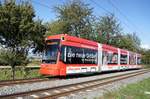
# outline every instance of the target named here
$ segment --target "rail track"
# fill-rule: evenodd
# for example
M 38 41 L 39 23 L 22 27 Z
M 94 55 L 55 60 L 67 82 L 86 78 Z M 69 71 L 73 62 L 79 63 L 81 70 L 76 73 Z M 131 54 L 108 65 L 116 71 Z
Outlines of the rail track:
M 64 79 L 66 78 L 56 77 L 52 77 L 54 76 L 48 77 L 50 76 L 45 76 L 42 78 L 38 77 L 34 78 L 20 79 L 10 80 L 6 80 L 0 81 L 0 87 L 6 86 L 10 86 L 20 84 L 30 83 L 39 82 L 46 81 L 50 81 Z M 68 79 L 74 79 L 79 77 L 76 77 L 76 74 L 75 76 L 72 76 Z M 83 77 L 87 77 L 85 76 L 81 76 L 80 78 Z M 102 75 L 104 74 L 99 74 Z M 91 76 L 92 76 L 92 75 L 91 74 Z
M 137 71 L 123 74 L 114 76 L 110 76 L 106 78 L 98 79 L 86 82 L 84 82 L 73 84 L 56 87 L 43 89 L 38 90 L 34 90 L 29 92 L 15 93 L 16 94 L 6 95 L 0 96 L 1 99 L 36 99 L 34 98 L 43 99 L 43 98 L 50 99 L 54 99 L 62 96 L 69 95 L 69 94 L 81 91 L 86 90 L 100 86 L 101 86 L 111 83 L 121 80 L 132 77 L 142 74 L 150 72 L 150 70 L 139 70 L 141 71 Z
M 37 82 L 48 81 L 56 79 L 56 78 L 49 79 L 47 78 L 30 78 L 26 79 L 20 79 L 12 80 L 8 80 L 0 81 L 0 87 L 6 86 L 10 86 L 18 84 L 32 83 Z

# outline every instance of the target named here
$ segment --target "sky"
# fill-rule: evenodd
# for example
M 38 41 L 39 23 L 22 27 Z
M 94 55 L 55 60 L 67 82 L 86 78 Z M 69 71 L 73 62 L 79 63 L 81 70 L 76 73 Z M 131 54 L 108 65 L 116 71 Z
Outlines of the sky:
M 86 3 L 89 4 L 90 7 L 93 8 L 93 14 L 96 16 L 101 16 L 105 15 L 109 12 L 113 12 L 120 23 L 123 29 L 123 32 L 126 33 L 131 33 L 136 32 L 136 34 L 140 39 L 142 44 L 140 45 L 144 48 L 150 48 L 150 9 L 149 3 L 150 5 L 150 0 L 82 0 Z M 45 22 L 50 22 L 57 19 L 57 16 L 54 10 L 54 6 L 62 5 L 63 4 L 69 1 L 70 0 L 31 0 L 32 3 L 35 10 L 36 16 L 41 19 Z

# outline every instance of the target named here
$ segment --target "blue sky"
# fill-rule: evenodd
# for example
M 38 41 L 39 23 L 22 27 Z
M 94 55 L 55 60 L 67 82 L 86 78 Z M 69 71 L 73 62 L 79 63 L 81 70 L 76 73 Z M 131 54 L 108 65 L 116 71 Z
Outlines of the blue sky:
M 97 16 L 102 16 L 106 14 L 107 12 L 100 7 L 102 7 L 108 11 L 113 12 L 117 18 L 120 22 L 124 33 L 129 33 L 136 32 L 138 36 L 141 40 L 142 44 L 142 46 L 146 48 L 150 48 L 150 12 L 150 8 L 149 3 L 150 5 L 150 0 L 82 0 L 85 2 L 89 4 L 93 9 L 93 14 Z M 54 11 L 53 7 L 64 3 L 68 1 L 69 0 L 31 0 L 32 3 L 36 13 L 36 17 L 37 16 L 45 22 L 49 22 L 53 20 L 56 20 L 57 16 L 55 12 Z M 121 15 L 120 12 L 109 2 L 111 2 L 121 11 Z

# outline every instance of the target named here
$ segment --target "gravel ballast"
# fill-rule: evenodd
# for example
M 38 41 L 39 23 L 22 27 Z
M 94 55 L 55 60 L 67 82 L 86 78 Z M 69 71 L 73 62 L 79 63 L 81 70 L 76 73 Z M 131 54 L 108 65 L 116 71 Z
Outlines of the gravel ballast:
M 10 94 L 23 92 L 35 90 L 49 88 L 56 87 L 64 85 L 73 84 L 87 81 L 91 80 L 100 79 L 111 76 L 113 76 L 117 75 L 131 72 L 135 72 L 135 70 L 132 71 L 120 72 L 115 73 L 105 74 L 93 76 L 86 77 L 80 78 L 69 79 L 49 81 L 40 82 L 36 82 L 31 84 L 32 83 L 28 84 L 28 83 L 20 85 L 16 85 L 8 86 L 0 87 L 0 95 L 5 95 Z M 150 74 L 149 75 L 150 77 Z
M 113 83 L 102 86 L 97 87 L 99 88 L 95 88 L 88 90 L 84 91 L 84 92 L 82 91 L 74 94 L 70 94 L 69 96 L 60 97 L 57 99 L 95 99 L 96 97 L 99 98 L 97 97 L 102 97 L 105 93 L 119 90 L 121 87 L 125 87 L 126 85 L 136 83 L 143 80 L 147 78 L 150 78 L 150 72 L 148 73 L 143 74 L 133 77 L 129 78 L 119 81 L 117 81 Z

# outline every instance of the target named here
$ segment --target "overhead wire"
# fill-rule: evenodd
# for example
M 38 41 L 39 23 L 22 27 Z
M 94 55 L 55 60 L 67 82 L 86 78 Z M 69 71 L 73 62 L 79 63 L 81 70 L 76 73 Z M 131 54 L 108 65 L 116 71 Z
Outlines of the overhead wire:
M 103 6 L 93 0 L 89 0 L 91 1 L 99 8 L 110 14 L 114 14 L 113 13 L 103 7 L 101 7 Z M 128 26 L 130 25 L 128 25 L 124 22 L 121 22 L 130 30 L 132 29 Z
M 46 8 L 50 9 L 52 8 L 47 5 L 34 0 L 32 0 L 33 3 L 37 4 Z
M 142 33 L 140 29 L 139 30 L 139 26 L 138 28 L 126 15 L 114 4 L 111 0 L 108 0 L 108 3 L 119 12 L 121 16 L 123 16 L 126 21 L 128 21 L 128 23 L 130 23 L 134 28 L 138 29 L 138 31 Z M 136 30 L 136 32 L 137 32 L 137 31 Z

